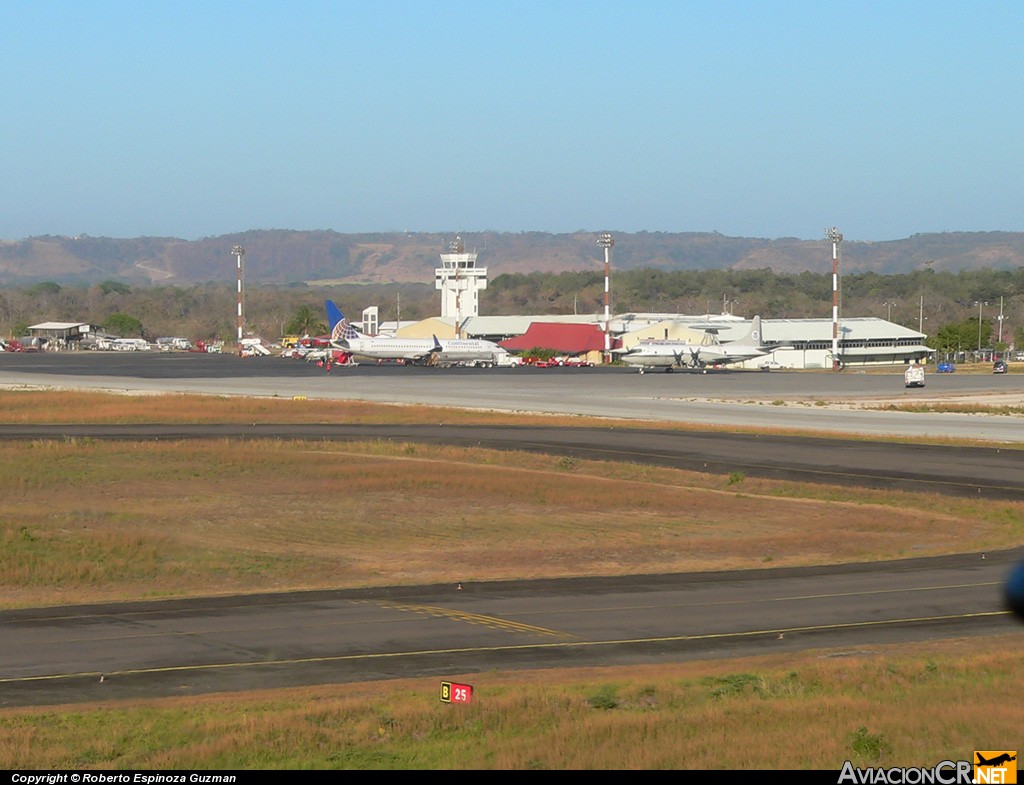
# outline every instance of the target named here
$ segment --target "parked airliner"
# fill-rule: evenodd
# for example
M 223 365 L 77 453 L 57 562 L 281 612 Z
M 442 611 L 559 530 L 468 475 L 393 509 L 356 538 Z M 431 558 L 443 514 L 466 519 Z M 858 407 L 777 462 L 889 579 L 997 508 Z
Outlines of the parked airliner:
M 772 350 L 765 348 L 762 340 L 760 316 L 755 316 L 747 333 L 738 340 L 722 343 L 717 339 L 717 328 L 705 327 L 706 335 L 702 342 L 662 340 L 645 340 L 626 350 L 619 350 L 620 358 L 626 364 L 638 366 L 641 374 L 651 368 L 662 368 L 669 373 L 676 367 L 697 369 L 706 374 L 708 366 L 731 364 L 769 355 Z
M 492 342 L 478 339 L 462 339 L 440 340 L 435 336 L 430 339 L 402 338 L 383 336 L 367 336 L 357 331 L 347 320 L 333 301 L 327 300 L 326 305 L 328 320 L 331 327 L 331 345 L 353 355 L 380 360 L 395 360 L 424 365 L 443 365 L 462 364 L 491 367 L 512 364 L 507 350 Z

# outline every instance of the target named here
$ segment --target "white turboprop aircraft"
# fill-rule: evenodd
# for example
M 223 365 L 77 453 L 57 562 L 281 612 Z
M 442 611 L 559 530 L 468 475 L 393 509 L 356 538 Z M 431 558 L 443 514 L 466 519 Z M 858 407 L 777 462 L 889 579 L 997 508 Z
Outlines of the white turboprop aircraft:
M 332 346 L 353 355 L 382 360 L 395 360 L 424 365 L 440 365 L 463 364 L 481 367 L 492 367 L 500 365 L 511 365 L 510 357 L 506 349 L 492 342 L 478 339 L 456 339 L 440 341 L 435 335 L 432 339 L 421 339 L 363 335 L 350 325 L 333 301 L 328 300 L 325 305 L 331 329 L 330 338 Z
M 638 366 L 641 374 L 648 369 L 661 368 L 670 373 L 675 367 L 699 369 L 703 373 L 707 373 L 707 366 L 730 364 L 757 358 L 770 354 L 772 350 L 764 348 L 761 331 L 761 318 L 755 315 L 747 334 L 735 341 L 720 343 L 717 338 L 718 327 L 704 328 L 706 332 L 704 341 L 697 343 L 686 341 L 656 340 L 645 340 L 626 350 L 616 350 L 625 364 Z

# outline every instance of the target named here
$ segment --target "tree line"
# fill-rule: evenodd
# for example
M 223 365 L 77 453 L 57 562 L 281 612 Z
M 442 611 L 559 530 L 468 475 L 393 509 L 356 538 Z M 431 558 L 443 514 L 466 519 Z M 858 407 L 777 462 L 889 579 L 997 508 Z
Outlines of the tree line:
M 840 315 L 879 317 L 929 335 L 928 344 L 941 351 L 973 349 L 980 340 L 983 347 L 1011 344 L 1024 348 L 1024 267 L 1013 270 L 967 270 L 956 273 L 921 270 L 906 274 L 857 273 L 839 277 Z M 90 322 L 125 337 L 183 336 L 195 340 L 231 340 L 237 333 L 237 288 L 230 283 L 181 286 L 130 286 L 116 280 L 88 286 L 48 282 L 0 291 L 0 333 L 19 338 L 31 324 L 46 321 Z M 833 298 L 831 273 L 780 274 L 767 268 L 746 270 L 670 271 L 651 268 L 611 273 L 611 312 L 651 312 L 695 315 L 726 312 L 745 317 L 782 318 L 830 318 Z M 440 314 L 440 296 L 431 284 L 342 285 L 319 287 L 296 284 L 284 286 L 251 286 L 243 292 L 245 332 L 273 341 L 286 334 L 311 334 L 325 328 L 324 299 L 334 299 L 348 316 L 358 322 L 365 307 L 378 306 L 380 321 L 417 320 Z M 602 271 L 497 275 L 480 294 L 481 315 L 604 314 L 604 276 Z

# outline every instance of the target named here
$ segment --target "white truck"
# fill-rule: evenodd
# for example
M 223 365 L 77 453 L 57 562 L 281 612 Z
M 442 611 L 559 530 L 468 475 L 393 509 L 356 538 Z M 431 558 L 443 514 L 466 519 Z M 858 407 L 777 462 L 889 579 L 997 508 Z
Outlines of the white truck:
M 916 388 L 925 386 L 925 375 L 924 366 L 915 363 L 907 368 L 904 375 L 905 383 L 905 388 Z

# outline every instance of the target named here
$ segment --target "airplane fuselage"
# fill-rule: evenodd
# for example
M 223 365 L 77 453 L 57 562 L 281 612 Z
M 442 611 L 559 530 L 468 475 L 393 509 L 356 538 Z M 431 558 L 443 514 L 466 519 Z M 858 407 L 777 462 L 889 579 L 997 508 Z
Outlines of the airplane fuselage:
M 418 339 L 396 339 L 380 337 L 360 337 L 341 341 L 342 347 L 354 354 L 373 359 L 414 361 L 428 356 L 432 353 L 434 346 L 433 341 Z
M 733 346 L 726 344 L 706 346 L 700 347 L 697 356 L 703 363 L 719 363 L 723 362 L 732 363 L 739 362 L 764 356 L 769 353 L 756 347 L 748 346 Z
M 770 352 L 751 346 L 735 346 L 724 344 L 700 344 L 666 341 L 668 342 L 641 342 L 619 357 L 623 362 L 629 365 L 637 366 L 642 370 L 646 368 L 664 368 L 685 367 L 703 370 L 708 365 L 730 364 L 765 356 Z
M 352 354 L 372 359 L 401 361 L 428 364 L 451 364 L 465 362 L 490 362 L 497 363 L 508 353 L 505 349 L 489 341 L 466 339 L 456 339 L 436 342 L 428 339 L 396 338 L 377 336 L 362 336 L 357 338 L 350 338 L 338 342 L 339 346 Z
M 685 365 L 689 357 L 685 344 L 651 343 L 641 342 L 619 357 L 624 363 L 644 368 L 648 367 L 669 368 Z
M 501 357 L 507 354 L 507 350 L 489 341 L 470 339 L 439 340 L 441 347 L 438 357 L 438 362 L 470 362 L 475 361 L 498 362 Z

